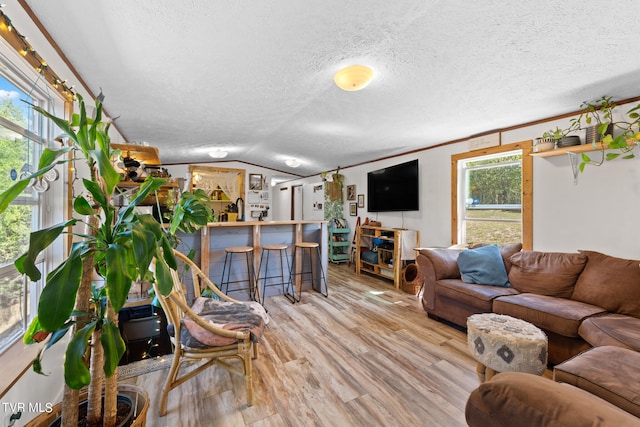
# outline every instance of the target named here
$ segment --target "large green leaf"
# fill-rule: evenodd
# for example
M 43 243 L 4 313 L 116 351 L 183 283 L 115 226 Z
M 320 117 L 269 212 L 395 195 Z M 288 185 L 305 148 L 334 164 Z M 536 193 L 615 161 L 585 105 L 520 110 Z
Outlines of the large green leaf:
M 74 149 L 73 145 L 68 147 L 64 147 L 59 150 L 54 150 L 47 148 L 44 149 L 40 157 L 38 170 L 41 170 L 54 163 L 59 157 L 64 155 L 70 151 Z
M 41 276 L 40 270 L 36 267 L 35 262 L 39 254 L 50 245 L 54 242 L 57 237 L 63 232 L 66 227 L 74 225 L 79 220 L 75 219 L 71 219 L 61 224 L 41 230 L 36 231 L 31 233 L 30 238 L 29 247 L 27 253 L 18 258 L 14 264 L 20 273 L 25 274 L 33 281 L 39 280 Z
M 58 164 L 64 162 L 55 162 L 44 165 L 47 162 L 40 161 L 41 165 L 43 165 L 39 170 L 28 176 L 18 181 L 6 190 L 0 194 L 0 213 L 4 212 L 9 205 L 15 198 L 19 196 L 34 178 L 39 178 Z M 63 153 L 67 151 L 57 151 L 57 155 L 65 154 Z M 47 161 L 52 161 L 50 154 Z
M 162 254 L 167 265 L 173 270 L 177 270 L 178 266 L 177 265 L 177 261 L 173 251 L 173 247 L 166 235 L 163 235 L 161 242 L 162 246 Z
M 73 130 L 70 123 L 66 120 L 58 117 L 39 107 L 32 104 L 33 109 L 42 115 L 54 122 L 56 126 L 62 130 L 64 134 L 70 138 L 74 142 L 78 145 L 78 139 L 76 134 Z
M 30 323 L 23 337 L 23 342 L 28 345 L 37 343 L 33 338 L 35 334 L 41 332 L 42 329 L 37 316 L 35 316 Z
M 156 267 L 155 265 L 156 280 L 159 290 L 162 295 L 168 295 L 171 291 L 173 287 L 173 281 L 170 270 L 164 258 L 156 258 Z
M 104 181 L 105 185 L 105 191 L 109 194 L 113 193 L 116 185 L 120 182 L 121 178 L 120 174 L 115 169 L 111 160 L 111 154 L 106 146 L 105 150 L 100 149 L 92 150 L 90 151 L 90 155 L 95 159 L 99 172 L 99 174 Z
M 213 220 L 213 214 L 209 204 L 209 197 L 202 189 L 197 189 L 195 193 L 184 192 L 179 202 L 176 206 L 170 224 L 170 234 L 175 235 L 176 231 L 179 230 L 188 233 L 194 233 L 204 226 L 209 222 Z
M 124 247 L 116 244 L 110 244 L 106 251 L 106 282 L 107 294 L 111 302 L 113 309 L 117 312 L 124 306 L 131 284 L 132 280 L 128 272 L 127 258 L 128 253 Z
M 73 204 L 74 210 L 78 213 L 82 215 L 90 215 L 94 214 L 94 211 L 92 207 L 88 201 L 82 196 L 77 196 L 74 200 Z
M 87 179 L 83 179 L 83 183 L 85 187 L 90 193 L 93 197 L 95 202 L 99 204 L 104 210 L 107 204 L 107 198 L 104 192 L 99 183 Z
M 29 184 L 29 180 L 22 180 L 17 182 L 0 194 L 0 213 L 2 213 L 6 210 L 10 203 L 24 191 Z
M 119 328 L 109 320 L 106 320 L 103 324 L 101 340 L 104 351 L 104 372 L 107 377 L 111 377 L 115 371 L 122 356 L 126 349 L 125 343 L 120 334 Z
M 64 370 L 65 382 L 71 388 L 77 390 L 89 384 L 91 379 L 91 376 L 85 360 L 85 356 L 89 340 L 95 328 L 97 321 L 93 321 L 80 330 L 72 337 L 65 353 Z
M 88 123 L 86 115 L 86 110 L 84 101 L 82 97 L 78 97 L 79 110 L 78 121 L 76 125 L 77 129 L 76 133 L 77 135 L 77 143 L 81 148 L 86 159 L 90 157 L 89 152 L 95 148 L 94 141 L 90 140 L 89 137 Z
M 61 340 L 75 323 L 76 322 L 70 321 L 69 321 L 60 329 L 52 333 L 51 332 L 51 337 L 47 343 L 45 350 L 49 348 Z
M 147 197 L 153 192 L 157 191 L 162 185 L 166 184 L 166 180 L 161 178 L 149 177 L 140 185 L 140 188 L 131 204 L 137 206 Z
M 132 232 L 132 246 L 135 256 L 136 263 L 141 273 L 147 271 L 158 245 L 158 236 L 154 232 L 154 228 L 159 228 L 159 223 L 150 215 L 139 215 L 139 224 L 133 227 Z
M 93 120 L 88 120 L 90 126 L 88 129 L 88 138 L 92 143 L 93 149 L 96 148 L 95 144 L 97 141 L 98 125 L 101 123 L 103 104 L 96 98 L 95 103 L 96 108 L 94 118 Z
M 118 214 L 119 218 L 119 221 L 131 221 L 135 208 L 140 205 L 143 200 L 167 182 L 161 178 L 148 177 L 140 186 L 136 194 L 134 199 L 130 200 L 129 205 L 121 209 Z
M 81 259 L 82 245 L 75 243 L 68 257 L 61 264 L 48 275 L 46 285 L 42 291 L 38 306 L 38 318 L 43 329 L 47 331 L 55 331 L 61 328 L 68 319 L 72 312 L 75 304 L 76 296 L 82 274 L 82 263 Z

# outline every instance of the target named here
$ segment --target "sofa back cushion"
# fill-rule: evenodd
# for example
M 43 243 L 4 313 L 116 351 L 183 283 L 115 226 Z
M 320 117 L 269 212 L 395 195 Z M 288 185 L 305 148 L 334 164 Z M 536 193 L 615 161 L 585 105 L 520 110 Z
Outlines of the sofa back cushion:
M 580 253 L 588 257 L 587 265 L 577 282 L 571 298 L 575 300 L 599 306 L 611 312 L 630 315 L 634 317 L 640 318 L 640 261 L 613 257 L 598 252 L 581 250 Z
M 510 261 L 512 265 L 508 277 L 512 287 L 520 292 L 524 292 L 557 297 L 568 298 L 572 296 L 576 283 L 587 262 L 587 255 L 578 253 L 541 252 L 534 251 L 522 251 L 511 256 Z
M 500 246 L 499 247 L 500 253 L 503 259 L 507 273 L 509 272 L 512 266 L 510 259 L 511 256 L 521 251 L 522 249 L 522 243 L 513 244 Z

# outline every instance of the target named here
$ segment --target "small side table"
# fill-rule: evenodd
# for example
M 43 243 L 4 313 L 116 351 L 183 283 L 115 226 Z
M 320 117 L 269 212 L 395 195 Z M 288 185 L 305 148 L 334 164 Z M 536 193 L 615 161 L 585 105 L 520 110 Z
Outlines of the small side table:
M 496 372 L 522 372 L 543 375 L 547 365 L 547 353 L 548 339 L 545 333 L 534 325 L 526 321 L 509 316 L 489 313 L 471 315 L 467 320 L 468 345 L 472 355 L 478 362 L 477 369 L 478 375 L 485 375 L 485 380 L 489 380 Z

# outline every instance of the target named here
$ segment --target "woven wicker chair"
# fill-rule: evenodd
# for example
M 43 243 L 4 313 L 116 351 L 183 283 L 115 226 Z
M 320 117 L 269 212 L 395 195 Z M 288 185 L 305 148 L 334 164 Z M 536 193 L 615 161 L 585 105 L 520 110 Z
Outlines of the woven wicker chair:
M 167 317 L 168 323 L 173 325 L 175 332 L 171 338 L 173 346 L 173 361 L 162 392 L 159 410 L 159 415 L 164 416 L 167 411 L 168 392 L 197 375 L 212 365 L 217 365 L 245 378 L 247 393 L 247 405 L 251 406 L 253 398 L 252 377 L 252 358 L 257 358 L 257 344 L 252 343 L 249 330 L 229 330 L 220 328 L 204 320 L 190 308 L 187 295 L 187 288 L 182 282 L 177 272 L 172 271 L 174 286 L 172 292 L 166 296 L 162 296 L 154 283 L 154 289 L 164 311 Z M 180 341 L 182 325 L 180 321 L 186 318 L 190 319 L 209 333 L 228 338 L 235 339 L 235 343 L 229 345 L 208 347 L 203 349 L 195 349 L 184 346 Z M 186 266 L 192 277 L 194 298 L 200 297 L 203 290 L 207 288 L 222 301 L 235 302 L 241 302 L 227 296 L 218 289 L 199 268 L 195 263 L 178 251 L 174 251 L 176 258 Z M 184 363 L 201 362 L 199 366 L 180 376 L 178 375 Z M 228 363 L 227 359 L 235 358 L 241 360 L 241 367 Z

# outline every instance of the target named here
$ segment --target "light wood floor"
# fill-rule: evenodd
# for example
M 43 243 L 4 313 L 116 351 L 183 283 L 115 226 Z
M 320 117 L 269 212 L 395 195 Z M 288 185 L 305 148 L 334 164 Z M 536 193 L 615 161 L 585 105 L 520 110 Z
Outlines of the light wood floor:
M 259 357 L 254 362 L 254 406 L 246 407 L 246 392 L 243 380 L 220 368 L 214 367 L 169 393 L 168 415 L 158 418 L 157 408 L 160 392 L 168 370 L 157 371 L 129 380 L 146 388 L 151 400 L 146 426 L 455 426 L 465 426 L 464 409 L 468 395 L 479 384 L 474 361 L 468 353 L 465 333 L 427 317 L 416 297 L 394 289 L 392 282 L 366 275 L 357 276 L 345 264 L 329 266 L 329 298 L 313 291 L 303 293 L 302 302 L 294 305 L 282 296 L 269 297 L 265 304 L 272 319 L 259 346 Z

